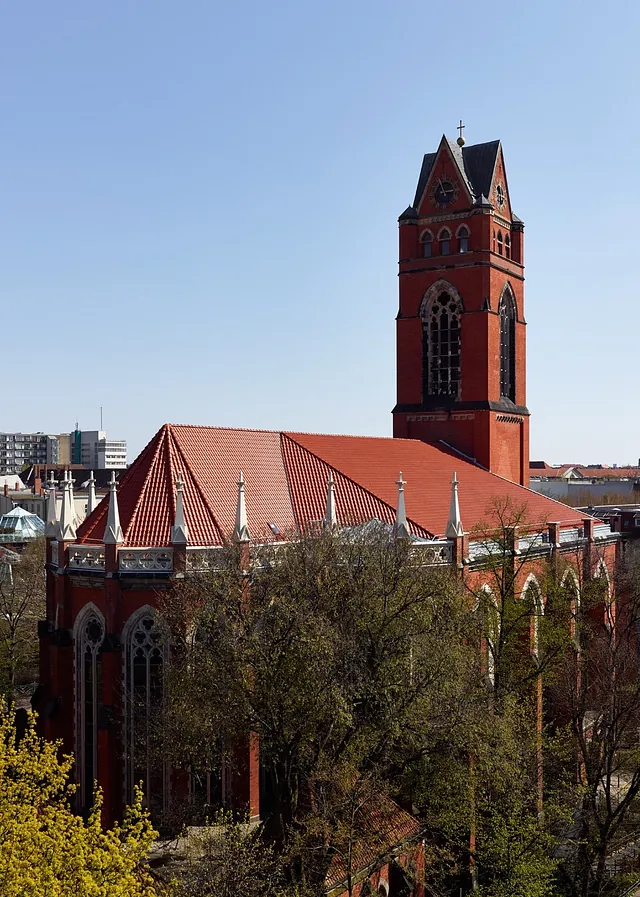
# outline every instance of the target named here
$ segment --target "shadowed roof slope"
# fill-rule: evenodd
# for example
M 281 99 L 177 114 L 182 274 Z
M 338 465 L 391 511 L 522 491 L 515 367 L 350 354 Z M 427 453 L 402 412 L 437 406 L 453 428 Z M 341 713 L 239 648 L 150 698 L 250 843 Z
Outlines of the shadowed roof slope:
M 348 526 L 375 518 L 391 524 L 395 519 L 398 471 L 403 473 L 409 527 L 414 536 L 443 537 L 449 513 L 450 483 L 455 470 L 460 482 L 460 505 L 463 524 L 468 531 L 487 515 L 492 497 L 509 495 L 517 504 L 527 503 L 531 521 L 556 521 L 577 527 L 583 516 L 567 506 L 512 483 L 468 462 L 444 446 L 403 439 L 293 433 L 165 424 L 121 478 L 117 487 L 120 518 L 126 546 L 168 546 L 175 513 L 175 482 L 180 475 L 184 483 L 184 511 L 191 546 L 221 545 L 234 529 L 238 474 L 244 471 L 248 524 L 253 540 L 273 539 L 272 523 L 282 535 L 323 519 L 329 474 L 334 476 L 338 523 Z M 78 542 L 102 542 L 109 504 L 107 496 L 78 529 Z

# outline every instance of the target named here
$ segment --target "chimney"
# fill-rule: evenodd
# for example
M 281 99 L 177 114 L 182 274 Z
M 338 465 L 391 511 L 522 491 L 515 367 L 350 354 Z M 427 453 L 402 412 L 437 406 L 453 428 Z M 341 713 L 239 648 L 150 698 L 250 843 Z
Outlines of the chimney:
M 4 496 L 7 497 L 8 495 L 8 485 L 5 481 L 4 488 Z

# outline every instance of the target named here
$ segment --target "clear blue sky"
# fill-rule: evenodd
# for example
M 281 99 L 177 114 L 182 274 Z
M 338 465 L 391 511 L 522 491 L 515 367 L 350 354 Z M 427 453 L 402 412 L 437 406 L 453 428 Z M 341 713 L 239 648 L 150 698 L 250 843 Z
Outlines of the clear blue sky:
M 446 3 L 368 0 L 221 3 L 210 0 L 29 1 L 0 4 L 0 285 L 3 307 L 3 383 L 0 429 L 57 432 L 98 427 L 101 404 L 108 434 L 129 439 L 132 459 L 164 421 L 389 435 L 395 395 L 395 316 L 397 308 L 397 216 L 412 200 L 422 156 L 464 118 L 468 143 L 503 140 L 512 201 L 526 228 L 528 352 L 528 402 L 532 415 L 532 456 L 553 461 L 636 461 L 640 455 L 640 417 L 637 412 L 637 352 L 640 317 L 636 207 L 640 189 L 637 45 L 640 4 L 615 2 Z

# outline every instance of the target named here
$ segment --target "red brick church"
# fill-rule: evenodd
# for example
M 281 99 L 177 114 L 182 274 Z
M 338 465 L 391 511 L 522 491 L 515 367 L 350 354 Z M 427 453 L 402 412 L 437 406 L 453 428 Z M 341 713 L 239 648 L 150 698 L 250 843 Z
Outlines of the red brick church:
M 163 647 L 155 621 L 157 594 L 177 579 L 215 564 L 216 551 L 229 539 L 255 544 L 286 539 L 286 534 L 322 522 L 340 526 L 381 520 L 414 540 L 432 565 L 452 564 L 465 576 L 478 576 L 480 549 L 471 535 L 496 496 L 527 504 L 529 519 L 538 522 L 539 557 L 560 553 L 593 567 L 597 542 L 599 573 L 612 573 L 618 537 L 604 524 L 528 489 L 529 415 L 526 405 L 526 328 L 524 311 L 523 224 L 513 211 L 500 141 L 469 146 L 443 137 L 436 152 L 424 156 L 415 198 L 399 219 L 399 306 L 397 316 L 397 404 L 393 411 L 393 439 L 165 424 L 80 527 L 75 525 L 70 481 L 62 481 L 62 512 L 56 513 L 55 484 L 51 484 L 47 530 L 47 617 L 40 625 L 42 688 L 38 707 L 46 736 L 63 739 L 66 750 L 75 753 L 80 805 L 90 805 L 94 777 L 102 784 L 108 817 L 117 818 L 139 779 L 169 802 L 172 786 L 170 771 L 159 775 L 133 746 L 136 728 L 126 696 L 134 691 L 152 701 L 162 687 Z M 237 796 L 259 817 L 258 758 L 248 750 L 246 776 Z M 536 578 L 534 562 L 520 586 L 524 592 Z

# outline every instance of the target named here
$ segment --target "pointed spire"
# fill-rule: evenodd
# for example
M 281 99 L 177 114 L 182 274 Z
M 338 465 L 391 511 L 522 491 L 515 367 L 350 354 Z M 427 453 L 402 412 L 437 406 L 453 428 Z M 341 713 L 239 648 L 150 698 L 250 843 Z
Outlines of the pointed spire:
M 396 537 L 404 538 L 408 538 L 410 534 L 409 531 L 406 513 L 404 491 L 404 487 L 407 483 L 403 479 L 401 470 L 399 474 L 399 480 L 395 482 L 398 487 L 398 494 L 396 516 L 394 531 Z
M 76 537 L 76 529 L 75 510 L 73 498 L 73 483 L 71 479 L 70 471 L 65 471 L 62 484 L 63 488 L 62 504 L 58 532 L 58 539 L 62 541 L 73 541 Z
M 57 513 L 56 482 L 52 470 L 48 484 L 49 490 L 47 500 L 47 511 L 45 533 L 46 538 L 57 538 L 59 523 Z
M 463 536 L 464 532 L 461 520 L 458 496 L 458 483 L 455 471 L 451 483 L 452 488 L 451 495 L 450 513 L 446 529 L 446 537 L 452 539 Z
M 179 473 L 175 484 L 176 491 L 175 510 L 175 517 L 174 524 L 171 529 L 171 540 L 172 544 L 186 544 L 188 541 L 188 529 L 185 521 L 184 512 L 183 490 L 184 484 Z
M 234 536 L 235 541 L 242 543 L 250 541 L 250 535 L 248 527 L 245 500 L 245 483 L 242 471 L 241 470 L 237 484 L 238 489 L 236 517 Z
M 110 492 L 109 497 L 108 517 L 103 540 L 105 544 L 121 544 L 124 540 L 123 533 L 120 523 L 116 487 L 115 471 L 112 470 L 109 485 Z
M 95 508 L 97 503 L 96 500 L 95 484 L 94 471 L 91 469 L 90 476 L 88 483 L 87 517 L 89 516 Z
M 327 484 L 327 494 L 325 514 L 322 523 L 323 529 L 333 530 L 337 525 L 337 519 L 335 497 L 335 484 L 332 473 L 331 471 Z

